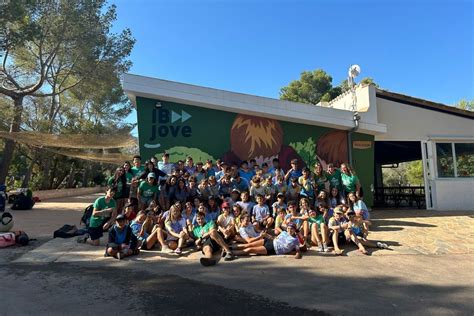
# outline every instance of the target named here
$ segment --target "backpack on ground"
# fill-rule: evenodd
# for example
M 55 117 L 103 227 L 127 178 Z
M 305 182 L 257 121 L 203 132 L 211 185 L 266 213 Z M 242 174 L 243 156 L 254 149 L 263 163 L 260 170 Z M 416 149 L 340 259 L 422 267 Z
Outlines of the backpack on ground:
M 94 208 L 93 204 L 91 204 L 85 209 L 80 221 L 80 224 L 83 224 L 87 227 L 89 227 L 90 221 L 90 219 L 92 215 Z
M 16 237 L 15 239 L 16 243 L 22 246 L 27 246 L 30 240 L 29 236 L 23 231 L 19 231 L 16 233 Z
M 70 238 L 80 235 L 78 234 L 79 230 L 75 225 L 70 225 L 66 224 L 60 228 L 53 233 L 53 238 Z
M 21 193 L 16 196 L 16 197 L 11 208 L 13 210 L 31 210 L 34 205 L 34 201 L 30 198 L 25 195 L 26 194 Z
M 16 243 L 15 233 L 13 232 L 9 232 L 5 233 L 0 233 L 0 248 L 3 248 L 15 245 Z

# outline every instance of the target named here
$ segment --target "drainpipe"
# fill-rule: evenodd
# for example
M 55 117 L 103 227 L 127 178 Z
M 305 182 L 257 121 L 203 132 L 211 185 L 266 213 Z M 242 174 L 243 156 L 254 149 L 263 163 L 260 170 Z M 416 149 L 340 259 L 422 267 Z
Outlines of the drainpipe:
M 348 133 L 348 157 L 350 166 L 352 167 L 353 163 L 352 158 L 352 134 L 358 130 L 359 126 L 360 116 L 358 112 L 356 111 L 355 110 L 353 117 L 354 127 L 349 130 Z
M 358 130 L 359 126 L 360 116 L 357 109 L 357 99 L 355 85 L 353 76 L 349 76 L 348 81 L 351 86 L 352 101 L 352 105 L 353 117 L 354 127 L 349 130 L 347 140 L 348 138 L 348 157 L 349 161 L 348 161 L 351 167 L 353 166 L 352 151 L 352 134 Z

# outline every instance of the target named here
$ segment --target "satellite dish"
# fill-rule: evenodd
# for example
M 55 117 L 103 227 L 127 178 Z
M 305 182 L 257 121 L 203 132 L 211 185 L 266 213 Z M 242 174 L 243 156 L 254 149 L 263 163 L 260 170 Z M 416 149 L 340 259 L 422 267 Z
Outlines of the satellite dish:
M 359 75 L 361 70 L 359 65 L 351 65 L 348 72 L 348 76 L 353 79 Z

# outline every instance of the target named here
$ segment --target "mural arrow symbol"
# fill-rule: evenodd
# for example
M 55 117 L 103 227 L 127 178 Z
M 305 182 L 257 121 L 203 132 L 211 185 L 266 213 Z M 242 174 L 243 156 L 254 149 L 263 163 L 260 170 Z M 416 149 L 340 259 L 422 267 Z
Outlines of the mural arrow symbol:
M 181 117 L 181 115 L 173 111 L 172 112 L 171 119 L 171 123 L 173 123 L 180 119 Z
M 191 118 L 192 116 L 188 113 L 183 110 L 181 112 L 181 121 L 184 122 Z

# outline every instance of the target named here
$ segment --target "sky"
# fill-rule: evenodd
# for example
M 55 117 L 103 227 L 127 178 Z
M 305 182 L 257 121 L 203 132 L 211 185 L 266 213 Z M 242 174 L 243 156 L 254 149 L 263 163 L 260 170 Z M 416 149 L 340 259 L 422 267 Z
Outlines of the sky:
M 332 76 L 334 86 L 345 80 L 350 64 L 358 64 L 361 68 L 360 78 L 371 77 L 383 89 L 450 105 L 462 99 L 474 100 L 474 0 L 413 0 L 409 1 L 377 0 L 348 1 L 336 0 L 273 0 L 176 0 L 172 1 L 150 0 L 116 0 L 109 2 L 117 5 L 117 20 L 114 25 L 114 33 L 130 27 L 136 43 L 130 58 L 133 63 L 130 73 L 197 85 L 267 97 L 278 98 L 280 89 L 299 77 L 302 71 L 322 69 Z M 134 112 L 127 120 L 137 122 Z

